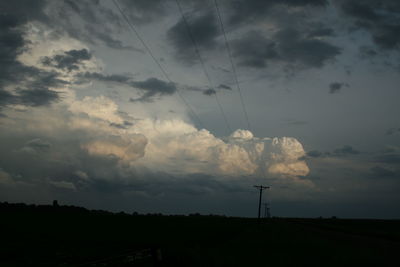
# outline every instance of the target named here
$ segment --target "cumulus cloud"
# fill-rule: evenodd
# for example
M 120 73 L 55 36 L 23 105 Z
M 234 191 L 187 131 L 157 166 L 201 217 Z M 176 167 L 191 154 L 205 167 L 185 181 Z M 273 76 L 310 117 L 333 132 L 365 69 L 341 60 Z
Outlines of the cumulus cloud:
M 107 121 L 111 123 L 119 124 L 123 124 L 123 119 L 117 114 L 118 108 L 115 102 L 110 99 L 103 96 L 96 97 L 92 97 L 86 96 L 80 101 L 78 100 L 73 102 L 69 107 L 69 111 L 76 113 L 82 113 L 88 115 L 89 117 L 96 118 Z
M 308 168 L 305 162 L 301 160 L 305 153 L 301 144 L 295 138 L 255 138 L 251 132 L 239 129 L 223 140 L 216 137 L 206 130 L 197 130 L 192 126 L 180 120 L 162 121 L 143 120 L 136 123 L 130 130 L 144 134 L 149 140 L 145 155 L 139 162 L 150 169 L 157 168 L 161 171 L 176 173 L 203 173 L 213 175 L 225 175 L 229 176 L 244 175 L 271 175 L 304 176 L 308 174 Z
M 98 97 L 89 97 L 72 102 L 69 109 L 61 105 L 41 110 L 30 108 L 29 112 L 19 112 L 7 111 L 7 117 L 2 118 L 2 139 L 10 142 L 1 142 L 0 146 L 10 157 L 4 158 L 4 152 L 1 157 L 4 170 L 13 173 L 19 173 L 27 181 L 49 183 L 54 187 L 75 190 L 96 186 L 101 181 L 114 184 L 136 183 L 144 179 L 150 179 L 158 174 L 165 178 L 174 180 L 196 175 L 203 175 L 218 180 L 228 181 L 232 179 L 246 180 L 250 177 L 279 178 L 291 179 L 293 183 L 299 183 L 298 177 L 307 175 L 309 170 L 304 158 L 305 153 L 301 144 L 296 139 L 287 137 L 277 138 L 258 138 L 248 131 L 239 129 L 226 138 L 218 138 L 205 129 L 199 130 L 192 125 L 179 119 L 157 120 L 146 118 L 134 120 L 129 128 L 113 127 L 109 122 L 120 123 L 115 102 L 103 96 Z M 26 136 L 36 136 L 36 138 L 26 140 Z M 16 117 L 20 123 L 16 123 Z
M 129 134 L 122 136 L 108 136 L 102 139 L 98 139 L 82 144 L 82 148 L 86 150 L 90 155 L 111 156 L 116 157 L 124 162 L 131 163 L 139 158 L 144 157 L 144 150 L 147 144 L 147 140 L 145 136 L 140 134 Z

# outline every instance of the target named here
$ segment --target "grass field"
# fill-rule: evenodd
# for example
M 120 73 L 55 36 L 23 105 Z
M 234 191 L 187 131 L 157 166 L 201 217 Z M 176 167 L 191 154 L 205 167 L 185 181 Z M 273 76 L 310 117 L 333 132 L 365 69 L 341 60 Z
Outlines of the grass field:
M 141 215 L 137 216 L 94 211 L 71 207 L 33 206 L 1 204 L 0 210 L 1 248 L 0 266 L 400 266 L 399 254 L 400 250 L 400 221 L 370 220 L 278 218 L 265 219 L 258 223 L 256 219 L 215 216 L 173 216 Z

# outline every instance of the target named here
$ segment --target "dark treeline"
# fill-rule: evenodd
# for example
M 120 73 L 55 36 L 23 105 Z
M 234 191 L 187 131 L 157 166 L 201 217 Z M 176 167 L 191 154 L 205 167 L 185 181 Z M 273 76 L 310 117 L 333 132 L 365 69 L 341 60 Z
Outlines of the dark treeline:
M 69 205 L 59 205 L 57 201 L 55 200 L 52 205 L 41 205 L 20 203 L 16 203 L 0 202 L 0 212 L 33 212 L 37 214 L 50 212 L 54 213 L 65 214 L 85 214 L 98 215 L 131 216 L 174 216 L 174 217 L 178 216 L 184 217 L 188 216 L 193 217 L 199 216 L 216 217 L 228 217 L 224 215 L 217 215 L 213 214 L 203 215 L 199 213 L 191 213 L 187 215 L 179 214 L 166 215 L 161 213 L 146 213 L 142 214 L 137 212 L 127 213 L 123 211 L 117 212 L 113 212 L 105 210 L 92 210 L 77 206 Z
M 396 266 L 391 263 L 398 261 L 398 251 L 400 251 L 400 220 L 375 220 L 327 218 L 270 218 L 259 221 L 255 218 L 244 218 L 213 215 L 201 215 L 197 213 L 186 215 L 163 215 L 159 213 L 145 214 L 91 210 L 75 206 L 61 205 L 55 200 L 52 205 L 31 205 L 20 203 L 0 203 L 0 266 L 65 266 L 175 266 L 256 266 L 260 265 L 283 266 L 322 266 L 326 267 L 347 266 Z

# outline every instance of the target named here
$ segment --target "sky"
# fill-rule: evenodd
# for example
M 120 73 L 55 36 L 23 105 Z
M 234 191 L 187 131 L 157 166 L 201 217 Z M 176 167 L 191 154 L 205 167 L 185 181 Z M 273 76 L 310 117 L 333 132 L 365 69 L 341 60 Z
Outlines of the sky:
M 8 0 L 0 2 L 0 201 L 48 204 L 55 198 L 61 204 L 82 206 L 93 209 L 147 213 L 184 214 L 194 213 L 252 217 L 257 216 L 258 192 L 254 185 L 271 186 L 264 192 L 263 201 L 270 204 L 272 215 L 289 217 L 400 218 L 400 91 L 400 2 L 396 0 L 119 0 L 53 0 Z

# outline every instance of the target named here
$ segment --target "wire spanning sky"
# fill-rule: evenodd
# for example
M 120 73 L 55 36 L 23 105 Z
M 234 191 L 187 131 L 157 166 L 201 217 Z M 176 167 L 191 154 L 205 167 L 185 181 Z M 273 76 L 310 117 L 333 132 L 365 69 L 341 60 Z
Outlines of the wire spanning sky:
M 39 203 L 49 203 L 56 198 L 62 203 L 105 209 L 143 212 L 223 214 L 239 216 L 256 216 L 257 193 L 252 185 L 259 184 L 272 186 L 266 195 L 273 216 L 319 216 L 399 218 L 400 160 L 399 84 L 400 4 L 394 0 L 273 0 L 194 0 L 36 1 L 0 1 L 0 201 Z

